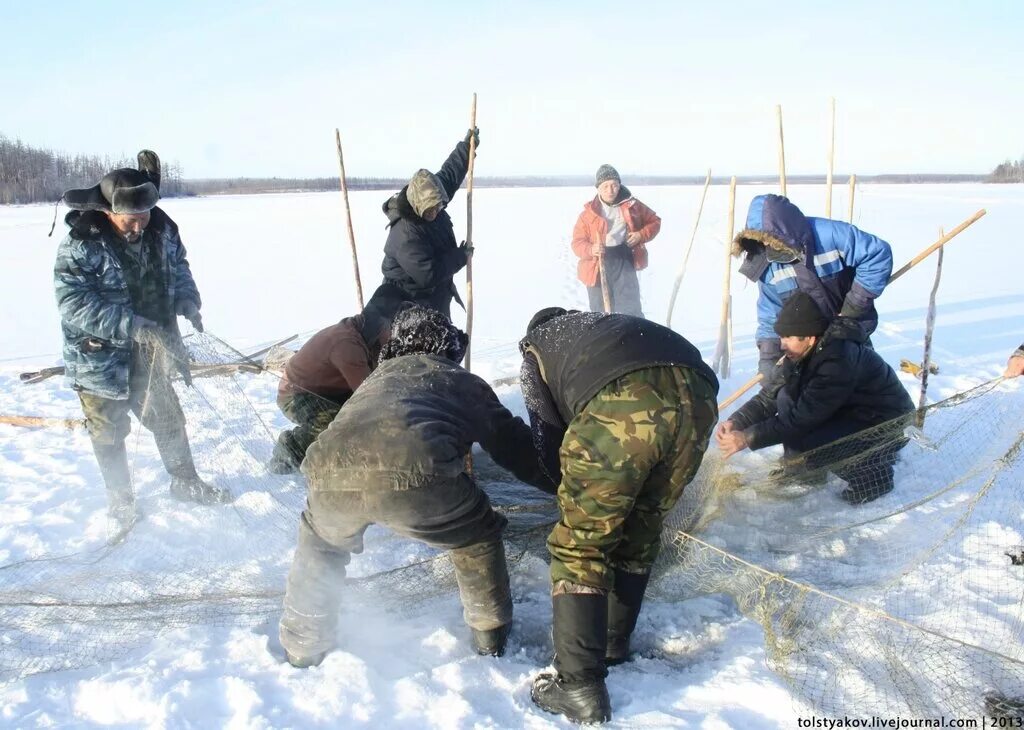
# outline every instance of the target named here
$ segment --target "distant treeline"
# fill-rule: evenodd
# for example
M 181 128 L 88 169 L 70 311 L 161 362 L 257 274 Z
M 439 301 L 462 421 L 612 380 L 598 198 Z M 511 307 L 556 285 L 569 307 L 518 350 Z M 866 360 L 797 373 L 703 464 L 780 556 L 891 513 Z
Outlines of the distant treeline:
M 68 189 L 94 186 L 105 173 L 120 167 L 137 167 L 135 159 L 113 159 L 109 156 L 83 155 L 69 155 L 27 145 L 18 140 L 13 141 L 0 134 L 0 204 L 17 204 L 55 201 Z M 175 162 L 162 161 L 161 195 L 168 196 L 186 194 L 181 166 Z
M 1000 183 L 1024 183 L 1024 158 L 1014 161 L 1008 160 L 1003 163 L 998 165 L 987 179 L 989 182 Z

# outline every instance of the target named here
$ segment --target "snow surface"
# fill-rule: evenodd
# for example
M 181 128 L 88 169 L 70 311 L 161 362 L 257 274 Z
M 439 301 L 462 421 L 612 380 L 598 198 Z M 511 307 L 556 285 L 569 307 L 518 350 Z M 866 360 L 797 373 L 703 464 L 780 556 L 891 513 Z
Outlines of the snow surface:
M 509 652 L 502 660 L 478 658 L 470 650 L 457 595 L 444 594 L 398 616 L 369 604 L 345 604 L 336 649 L 316 670 L 294 670 L 274 656 L 276 616 L 256 628 L 198 625 L 170 630 L 112 662 L 41 675 L 0 686 L 0 724 L 13 727 L 119 725 L 154 727 L 547 727 L 567 724 L 534 708 L 529 698 L 530 678 L 548 661 L 550 613 L 546 567 L 536 560 L 519 567 L 513 584 L 517 615 Z M 206 328 L 241 350 L 316 330 L 358 309 L 339 193 L 168 199 L 163 207 L 178 221 L 200 291 Z M 1016 232 L 1024 229 L 1024 186 L 946 185 L 863 185 L 857 191 L 854 223 L 892 243 L 897 267 L 982 206 L 989 214 L 948 245 L 933 354 L 942 371 L 930 381 L 932 400 L 947 396 L 999 375 L 1009 353 L 1024 339 L 1024 293 L 1012 254 Z M 740 616 L 731 600 L 712 595 L 679 603 L 649 601 L 641 617 L 634 644 L 649 656 L 611 671 L 609 686 L 617 725 L 632 727 L 791 727 L 811 713 L 766 666 L 761 629 Z M 474 194 L 474 370 L 489 380 L 518 372 L 516 343 L 532 313 L 545 306 L 585 307 L 586 297 L 568 244 L 573 224 L 592 188 L 477 189 Z M 105 497 L 86 434 L 0 426 L 0 565 L 44 554 L 63 554 L 96 548 L 105 538 Z M 47 239 L 52 207 L 0 207 L 0 289 L 8 316 L 0 348 L 0 408 L 4 414 L 79 417 L 77 397 L 56 378 L 30 387 L 18 383 L 17 373 L 59 363 L 59 329 L 51 278 L 53 255 L 63 226 Z M 672 323 L 711 359 L 717 335 L 726 230 L 727 187 L 711 187 Z M 662 233 L 649 246 L 652 266 L 640 276 L 646 314 L 663 323 L 673 281 L 694 223 L 701 187 L 635 187 L 632 192 L 663 217 Z M 150 437 L 142 435 L 136 467 L 146 519 L 136 530 L 168 542 L 167 549 L 186 551 L 216 538 L 216 521 L 204 517 L 208 510 L 180 506 L 161 497 L 161 470 Z M 920 358 L 927 298 L 935 268 L 931 259 L 894 284 L 878 302 L 882 322 L 874 344 L 891 364 Z M 386 192 L 350 194 L 366 297 L 378 283 Z M 755 287 L 733 276 L 735 347 L 732 377 L 722 384 L 723 396 L 747 380 L 757 367 L 753 340 Z M 368 533 L 367 552 L 353 561 L 353 574 L 371 573 L 424 553 L 381 530 Z M 287 424 L 273 402 L 274 382 L 265 376 L 247 382 L 245 393 L 262 419 L 278 430 Z M 790 186 L 790 197 L 810 215 L 824 210 L 823 186 Z M 749 186 L 738 189 L 737 231 L 751 197 L 774 188 Z M 256 539 L 235 558 L 241 563 L 266 560 Z M 505 387 L 498 393 L 514 412 L 523 413 L 520 391 Z M 465 230 L 463 193 L 449 206 L 458 233 Z M 835 187 L 835 213 L 847 211 L 846 186 Z M 737 465 L 761 463 L 765 454 L 742 454 Z M 260 509 L 256 496 L 244 506 L 257 521 Z M 900 375 L 916 399 L 917 380 Z M 1008 519 L 991 529 L 1018 530 Z

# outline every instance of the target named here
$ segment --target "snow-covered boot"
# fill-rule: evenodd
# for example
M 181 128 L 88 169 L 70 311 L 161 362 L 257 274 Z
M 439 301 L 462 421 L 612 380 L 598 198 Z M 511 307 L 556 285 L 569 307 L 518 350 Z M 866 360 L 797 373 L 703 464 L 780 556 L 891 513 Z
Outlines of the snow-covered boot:
M 125 445 L 121 442 L 113 445 L 91 444 L 106 487 L 108 506 L 107 510 L 108 522 L 107 527 L 108 543 L 114 544 L 123 540 L 138 518 Z
M 555 653 L 555 673 L 541 673 L 534 681 L 530 697 L 538 707 L 550 713 L 562 714 L 575 723 L 600 723 L 611 721 L 610 700 L 605 683 L 606 672 L 605 659 L 608 625 L 608 600 L 604 594 L 565 593 L 553 596 L 553 634 Z
M 503 543 L 498 540 L 479 543 L 451 550 L 450 556 L 454 566 L 464 612 L 464 619 L 473 631 L 474 649 L 481 655 L 501 656 L 504 652 L 512 617 L 512 602 Z
M 636 625 L 650 577 L 649 573 L 631 573 L 621 570 L 616 570 L 614 587 L 608 596 L 608 643 L 606 651 L 606 666 L 614 666 L 630 660 L 630 639 Z
M 191 474 L 179 475 L 172 475 L 169 492 L 173 498 L 183 501 L 188 501 L 203 505 L 212 505 L 223 504 L 232 502 L 233 498 L 228 490 L 204 482 L 195 472 Z

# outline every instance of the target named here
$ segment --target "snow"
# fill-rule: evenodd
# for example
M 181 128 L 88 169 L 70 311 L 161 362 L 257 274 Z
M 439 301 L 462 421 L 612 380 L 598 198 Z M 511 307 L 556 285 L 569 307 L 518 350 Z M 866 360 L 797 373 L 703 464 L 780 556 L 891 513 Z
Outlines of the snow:
M 516 618 L 507 656 L 496 661 L 472 653 L 456 593 L 442 593 L 401 611 L 385 610 L 367 600 L 345 602 L 336 649 L 318 669 L 295 670 L 277 658 L 276 615 L 255 626 L 197 623 L 160 632 L 111 661 L 32 676 L 0 686 L 0 724 L 13 727 L 117 724 L 147 727 L 554 727 L 568 724 L 537 710 L 528 699 L 531 679 L 549 660 L 550 609 L 546 565 L 532 558 L 519 564 L 513 578 Z M 163 206 L 179 225 L 203 299 L 206 329 L 244 351 L 297 333 L 306 336 L 358 309 L 339 193 L 168 199 Z M 948 185 L 862 185 L 857 191 L 854 223 L 892 243 L 897 267 L 983 206 L 989 213 L 947 247 L 933 357 L 941 369 L 929 385 L 933 401 L 998 376 L 1010 352 L 1024 339 L 1023 294 L 1012 254 L 1016 232 L 1024 229 L 1024 186 Z M 608 681 L 617 725 L 633 727 L 790 727 L 813 714 L 766 665 L 763 634 L 727 597 L 709 595 L 680 602 L 654 600 L 645 605 L 634 640 L 642 658 L 612 670 Z M 517 342 L 532 314 L 544 306 L 586 307 L 569 244 L 572 226 L 593 188 L 479 189 L 474 191 L 474 371 L 491 380 L 518 372 Z M 30 430 L 0 425 L 0 565 L 37 556 L 96 550 L 105 537 L 105 497 L 87 436 L 82 431 Z M 60 339 L 51 276 L 54 251 L 63 227 L 46 239 L 53 210 L 46 206 L 0 207 L 0 289 L 8 316 L 0 349 L 0 407 L 3 413 L 78 418 L 78 398 L 56 378 L 29 387 L 18 382 L 17 373 L 59 363 Z M 275 575 L 291 556 L 265 554 L 258 533 L 280 516 L 280 504 L 260 492 L 246 492 L 230 510 L 237 524 L 256 533 L 223 532 L 224 522 L 213 509 L 184 507 L 169 500 L 152 440 L 134 426 L 128 445 L 136 454 L 136 481 L 145 517 L 129 538 L 154 547 L 153 556 L 140 565 L 156 570 L 172 556 L 210 550 L 215 567 L 218 541 L 226 546 L 225 569 Z M 711 187 L 672 323 L 711 359 L 717 337 L 726 228 L 727 186 Z M 694 223 L 701 187 L 633 187 L 663 219 L 662 233 L 650 245 L 651 267 L 640 276 L 646 314 L 663 323 L 672 284 Z M 927 261 L 894 284 L 877 303 L 882 323 L 874 339 L 878 351 L 895 367 L 901 358 L 919 361 L 934 260 Z M 385 219 L 379 208 L 387 192 L 350 192 L 366 297 L 378 282 Z M 728 395 L 756 371 L 754 287 L 733 276 L 735 348 L 732 377 L 721 385 Z M 353 560 L 350 575 L 367 575 L 430 554 L 376 527 L 367 533 L 367 552 Z M 262 375 L 244 380 L 244 394 L 272 435 L 287 423 L 274 404 L 274 380 Z M 790 197 L 809 214 L 822 214 L 823 186 L 790 186 Z M 985 532 L 1020 537 L 1019 525 L 1011 515 L 992 515 Z M 749 198 L 774 188 L 750 186 L 738 188 L 736 229 L 741 228 Z M 514 412 L 525 415 L 519 388 L 501 387 L 498 395 Z M 772 455 L 746 453 L 734 459 L 739 468 L 757 469 Z M 449 206 L 458 233 L 465 230 L 463 192 Z M 283 504 L 301 504 L 301 486 L 288 481 Z M 833 211 L 847 211 L 846 186 L 836 186 Z M 900 377 L 916 399 L 918 382 L 902 372 Z M 227 431 L 201 443 L 229 440 Z

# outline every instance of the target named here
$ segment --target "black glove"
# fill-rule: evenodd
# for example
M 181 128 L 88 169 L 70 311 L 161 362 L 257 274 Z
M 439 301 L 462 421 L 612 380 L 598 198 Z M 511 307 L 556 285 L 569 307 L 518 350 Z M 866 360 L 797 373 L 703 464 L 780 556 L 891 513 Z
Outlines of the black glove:
M 199 309 L 193 301 L 189 300 L 183 300 L 176 303 L 176 314 L 189 320 L 197 332 L 202 333 L 204 330 L 201 316 Z
M 863 343 L 867 339 L 867 334 L 863 325 L 859 320 L 845 316 L 838 316 L 832 320 L 828 327 L 823 335 L 822 339 L 845 339 Z
M 141 330 L 148 329 L 156 330 L 160 328 L 159 323 L 139 315 L 133 315 L 129 335 L 133 340 Z
M 464 255 L 464 260 L 468 261 L 468 260 L 472 255 L 474 251 L 474 246 L 466 241 L 464 241 L 460 244 L 459 249 L 460 253 Z
M 842 317 L 858 319 L 866 313 L 867 308 L 854 302 L 851 297 L 847 296 L 844 300 L 840 313 Z
M 468 129 L 463 141 L 468 146 L 470 143 L 471 139 L 474 141 L 475 145 L 474 149 L 478 149 L 480 144 L 479 129 L 477 126 L 472 129 Z

